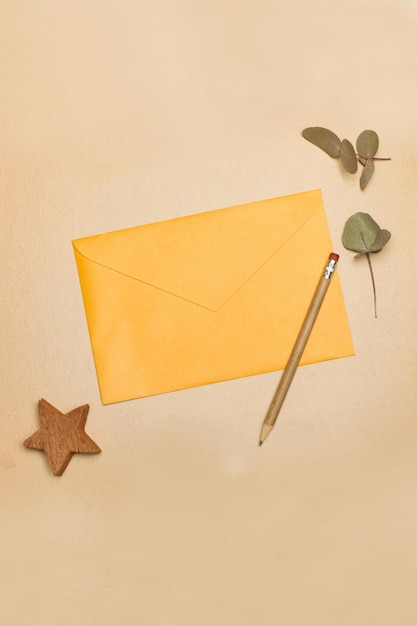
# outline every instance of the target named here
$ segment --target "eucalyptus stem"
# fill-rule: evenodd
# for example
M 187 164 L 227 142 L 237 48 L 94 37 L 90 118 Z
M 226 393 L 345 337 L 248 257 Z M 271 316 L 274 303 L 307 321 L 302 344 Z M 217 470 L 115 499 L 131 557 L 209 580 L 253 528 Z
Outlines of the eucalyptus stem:
M 374 304 L 374 308 L 375 320 L 377 317 L 377 308 L 376 289 L 375 280 L 371 261 L 370 254 L 369 252 L 366 252 L 366 255 L 370 271 L 372 284 L 373 292 Z
M 386 161 L 391 160 L 391 157 L 367 157 L 362 155 L 358 153 L 356 153 L 356 156 L 360 159 L 366 160 L 370 158 L 374 161 Z
M 369 251 L 365 252 L 370 272 L 373 290 L 374 308 L 375 319 L 377 319 L 377 309 L 376 288 L 375 281 L 372 264 Z M 364 245 L 365 250 L 367 250 L 368 246 L 365 235 L 361 230 L 360 235 Z

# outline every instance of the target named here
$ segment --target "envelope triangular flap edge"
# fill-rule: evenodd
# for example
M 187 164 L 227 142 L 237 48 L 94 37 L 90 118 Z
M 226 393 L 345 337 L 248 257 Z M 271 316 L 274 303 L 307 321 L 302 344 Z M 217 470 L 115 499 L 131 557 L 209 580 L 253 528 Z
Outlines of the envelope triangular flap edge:
M 219 309 L 264 263 L 294 236 L 318 209 L 323 209 L 320 189 L 187 216 L 79 239 L 73 241 L 75 250 L 92 262 L 214 311 Z

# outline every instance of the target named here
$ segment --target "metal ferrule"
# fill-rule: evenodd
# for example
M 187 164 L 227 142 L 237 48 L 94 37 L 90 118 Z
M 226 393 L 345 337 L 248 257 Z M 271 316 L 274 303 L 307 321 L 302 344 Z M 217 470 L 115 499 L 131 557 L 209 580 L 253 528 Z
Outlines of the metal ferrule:
M 330 279 L 335 269 L 337 262 L 337 261 L 333 259 L 329 259 L 329 260 L 324 272 L 324 278 L 329 279 Z

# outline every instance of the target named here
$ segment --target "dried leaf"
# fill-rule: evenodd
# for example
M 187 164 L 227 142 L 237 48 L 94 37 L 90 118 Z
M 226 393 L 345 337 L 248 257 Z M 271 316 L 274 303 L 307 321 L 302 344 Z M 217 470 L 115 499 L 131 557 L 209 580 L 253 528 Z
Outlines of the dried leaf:
M 303 137 L 321 149 L 334 159 L 340 156 L 342 143 L 338 136 L 330 130 L 322 127 L 311 127 L 304 129 L 302 133 Z
M 347 221 L 345 225 L 342 237 L 342 241 L 344 246 L 349 249 L 359 253 L 357 256 L 370 252 L 379 252 L 389 240 L 391 236 L 390 232 L 381 228 L 368 213 L 358 212 L 351 216 Z
M 376 132 L 372 130 L 366 130 L 361 132 L 356 141 L 356 145 L 357 151 L 359 156 L 365 159 L 370 159 L 375 156 L 379 146 L 379 140 L 378 136 Z
M 372 158 L 368 158 L 365 160 L 364 167 L 360 179 L 360 187 L 363 191 L 374 173 L 375 169 L 375 167 L 374 162 Z
M 341 143 L 341 150 L 340 154 L 341 160 L 343 166 L 346 171 L 352 174 L 356 173 L 357 169 L 357 158 L 354 147 L 350 141 L 344 138 Z
M 385 246 L 387 244 L 391 237 L 391 232 L 385 229 L 381 229 L 378 234 L 374 242 L 370 248 L 369 252 L 377 253 L 381 251 Z

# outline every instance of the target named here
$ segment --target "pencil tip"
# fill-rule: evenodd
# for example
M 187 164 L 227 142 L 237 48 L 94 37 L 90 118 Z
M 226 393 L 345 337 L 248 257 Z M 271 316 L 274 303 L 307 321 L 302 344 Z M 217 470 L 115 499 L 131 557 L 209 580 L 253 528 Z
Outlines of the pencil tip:
M 264 423 L 261 431 L 259 441 L 259 445 L 261 445 L 263 444 L 270 433 L 273 427 L 273 425 L 266 424 Z

